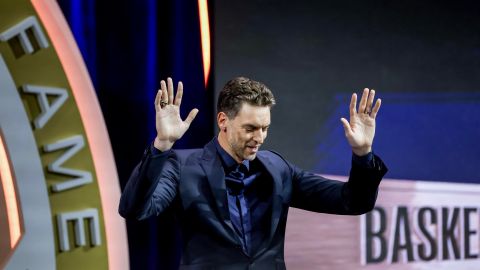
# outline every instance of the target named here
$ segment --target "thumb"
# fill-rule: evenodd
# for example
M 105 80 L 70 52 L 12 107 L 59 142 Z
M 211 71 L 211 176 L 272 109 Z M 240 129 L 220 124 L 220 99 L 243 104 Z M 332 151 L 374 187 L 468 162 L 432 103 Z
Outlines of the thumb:
M 197 114 L 198 114 L 199 110 L 195 108 L 196 109 L 192 109 L 188 115 L 184 122 L 188 124 L 189 125 L 190 125 L 192 121 L 193 121 Z
M 349 123 L 345 118 L 342 118 L 340 119 L 343 125 L 345 133 L 347 136 L 352 134 L 352 132 L 351 127 Z

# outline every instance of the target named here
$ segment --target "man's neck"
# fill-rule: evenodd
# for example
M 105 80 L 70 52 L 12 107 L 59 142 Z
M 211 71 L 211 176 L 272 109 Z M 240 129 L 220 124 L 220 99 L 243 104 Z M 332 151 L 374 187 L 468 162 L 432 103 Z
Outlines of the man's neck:
M 219 143 L 222 148 L 238 163 L 242 163 L 243 160 L 242 160 L 235 155 L 231 149 L 231 148 L 228 142 L 225 134 L 220 131 L 220 132 L 217 137 Z

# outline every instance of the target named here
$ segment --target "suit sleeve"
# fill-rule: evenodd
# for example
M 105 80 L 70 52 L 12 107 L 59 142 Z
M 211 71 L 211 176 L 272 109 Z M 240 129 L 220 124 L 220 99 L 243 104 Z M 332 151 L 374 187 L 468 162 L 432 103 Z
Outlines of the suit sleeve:
M 138 220 L 142 220 L 152 216 L 157 216 L 170 206 L 176 197 L 179 178 L 179 164 L 175 152 L 172 150 L 157 154 L 153 154 L 147 149 L 141 162 L 136 166 L 131 175 L 120 198 L 119 211 L 120 215 L 125 218 L 133 218 Z
M 352 215 L 357 215 L 365 213 L 373 209 L 377 197 L 378 187 L 382 178 L 388 170 L 380 157 L 373 155 L 372 166 L 363 166 L 352 159 L 352 165 L 348 182 L 344 182 L 328 179 L 313 173 L 302 170 L 293 165 L 289 164 L 292 174 L 292 197 L 291 206 L 310 211 L 335 214 Z

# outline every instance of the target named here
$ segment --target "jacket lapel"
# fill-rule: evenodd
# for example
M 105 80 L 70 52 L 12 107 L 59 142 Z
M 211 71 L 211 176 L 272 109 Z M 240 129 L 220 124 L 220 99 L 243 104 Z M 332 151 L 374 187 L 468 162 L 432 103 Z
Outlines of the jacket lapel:
M 223 169 L 221 161 L 217 154 L 215 145 L 213 140 L 205 146 L 201 162 L 201 166 L 205 173 L 207 177 L 211 191 L 213 195 L 217 213 L 223 226 L 229 228 L 227 229 L 231 241 L 238 242 L 238 240 L 233 228 L 233 226 L 230 220 L 226 187 L 224 179 L 225 179 L 225 175 Z
M 232 242 L 236 243 L 240 242 L 231 222 L 230 219 L 227 194 L 225 182 L 225 176 L 221 161 L 217 154 L 215 145 L 213 140 L 204 147 L 201 163 L 201 166 L 207 177 L 212 194 L 213 194 L 217 213 L 221 219 L 221 223 L 227 228 L 228 236 Z M 280 220 L 283 208 L 283 197 L 282 193 L 283 189 L 282 178 L 281 173 L 273 162 L 266 156 L 260 152 L 257 156 L 258 160 L 262 163 L 273 180 L 272 205 L 272 211 L 270 227 L 270 232 L 268 240 L 262 245 L 256 253 L 256 256 L 260 254 L 269 246 L 277 228 Z
M 261 154 L 261 151 L 257 156 L 258 160 L 263 164 L 269 174 L 271 175 L 273 183 L 272 202 L 272 211 L 269 240 L 258 250 L 260 251 L 256 254 L 260 254 L 265 248 L 269 246 L 270 241 L 272 240 L 279 223 L 281 215 L 283 208 L 283 194 L 282 196 L 283 187 L 281 174 L 276 165 L 267 157 Z

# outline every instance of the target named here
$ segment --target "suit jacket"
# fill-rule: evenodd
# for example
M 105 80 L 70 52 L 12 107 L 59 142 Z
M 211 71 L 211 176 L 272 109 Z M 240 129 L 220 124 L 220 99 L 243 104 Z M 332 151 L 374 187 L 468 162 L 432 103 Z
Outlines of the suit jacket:
M 348 182 L 330 180 L 310 172 L 302 170 L 288 162 L 280 155 L 271 151 L 259 151 L 256 156 L 270 175 L 273 182 L 270 228 L 267 241 L 250 257 L 244 254 L 237 235 L 230 220 L 224 171 L 213 141 L 202 149 L 182 150 L 172 150 L 159 154 L 153 154 L 147 149 L 141 162 L 134 170 L 121 196 L 119 211 L 124 218 L 143 219 L 160 214 L 168 208 L 173 208 L 181 224 L 183 247 L 180 269 L 285 269 L 284 256 L 285 231 L 289 206 L 317 212 L 337 214 L 356 215 L 370 211 L 374 206 L 380 181 L 387 170 L 380 158 L 374 156 L 374 166 L 370 168 L 361 167 L 353 161 Z

